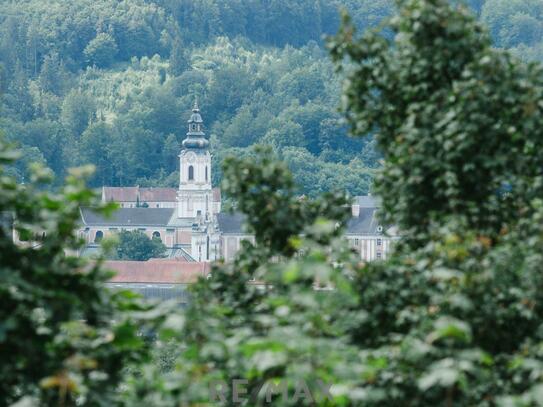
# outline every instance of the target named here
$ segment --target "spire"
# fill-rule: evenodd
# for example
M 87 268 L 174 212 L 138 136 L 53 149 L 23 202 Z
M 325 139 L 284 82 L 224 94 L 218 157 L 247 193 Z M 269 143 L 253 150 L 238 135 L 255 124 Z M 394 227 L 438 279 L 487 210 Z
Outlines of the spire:
M 209 142 L 205 136 L 205 134 L 203 131 L 203 121 L 200 112 L 197 99 L 195 97 L 195 101 L 190 118 L 188 121 L 188 127 L 187 138 L 182 142 L 183 148 L 190 149 L 204 149 L 209 146 Z

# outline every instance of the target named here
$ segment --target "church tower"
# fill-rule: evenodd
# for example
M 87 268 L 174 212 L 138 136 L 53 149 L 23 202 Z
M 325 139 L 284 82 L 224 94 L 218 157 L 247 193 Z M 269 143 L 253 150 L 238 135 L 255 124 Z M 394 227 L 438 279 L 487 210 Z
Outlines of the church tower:
M 209 221 L 211 217 L 212 207 L 211 160 L 211 155 L 209 151 L 209 142 L 203 130 L 203 122 L 197 102 L 195 102 L 191 117 L 188 121 L 188 128 L 187 137 L 183 140 L 181 152 L 179 156 L 180 162 L 180 180 L 179 189 L 177 193 L 177 213 L 179 218 L 197 218 L 203 221 Z

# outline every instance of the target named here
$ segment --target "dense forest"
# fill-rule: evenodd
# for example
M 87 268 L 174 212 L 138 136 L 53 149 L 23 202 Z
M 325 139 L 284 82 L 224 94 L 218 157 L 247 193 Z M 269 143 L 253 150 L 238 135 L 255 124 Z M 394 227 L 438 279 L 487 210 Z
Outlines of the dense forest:
M 227 155 L 245 156 L 252 153 L 249 147 L 256 143 L 270 144 L 282 160 L 287 162 L 303 192 L 311 195 L 336 188 L 359 194 L 368 192 L 379 158 L 372 137 L 351 139 L 338 111 L 341 83 L 326 52 L 324 36 L 337 32 L 340 20 L 339 8 L 348 9 L 359 31 L 376 25 L 394 10 L 393 0 L 78 0 L 67 3 L 59 0 L 3 1 L 0 7 L 0 126 L 7 138 L 22 150 L 23 158 L 11 171 L 21 181 L 28 177 L 27 165 L 38 161 L 53 169 L 59 184 L 70 167 L 91 163 L 97 166 L 92 186 L 111 185 L 175 186 L 177 182 L 177 156 L 185 130 L 185 122 L 195 97 L 199 98 L 215 158 L 214 183 L 220 180 L 220 161 Z M 525 59 L 543 60 L 543 4 L 537 0 L 470 0 L 469 5 L 490 30 L 496 46 L 510 49 Z
M 490 24 L 494 41 L 468 8 L 451 7 L 450 0 L 397 0 L 401 8 L 382 30 L 357 36 L 348 17 L 328 43 L 332 62 L 346 80 L 341 99 L 348 129 L 362 138 L 371 134 L 382 154 L 372 188 L 382 198 L 381 223 L 395 225 L 402 236 L 384 260 L 363 262 L 344 237 L 344 226 L 350 215 L 344 193 L 329 193 L 301 200 L 289 168 L 274 158 L 270 147 L 257 148 L 248 156 L 224 159 L 222 188 L 245 216 L 255 242 L 245 239 L 234 261 L 213 263 L 211 273 L 190 287 L 190 300 L 186 307 L 167 301 L 155 304 L 141 302 L 132 291 L 104 289 L 112 274 L 96 262 L 73 256 L 84 244 L 79 235 L 81 206 L 92 206 L 105 217 L 117 205 L 103 202 L 84 186 L 90 167 L 71 170 L 64 185 L 44 191 L 51 181 L 50 171 L 37 167 L 24 185 L 6 174 L 5 165 L 13 172 L 17 153 L 0 138 L 0 361 L 0 405 L 13 407 L 42 406 L 247 406 L 542 407 L 543 388 L 543 63 L 526 63 L 495 47 L 510 47 L 523 58 L 537 58 L 538 43 L 526 40 L 526 24 L 508 21 L 537 21 L 537 9 L 522 9 L 529 2 L 486 2 L 475 9 L 477 18 L 505 22 L 502 29 Z M 318 41 L 298 47 L 274 47 L 280 38 L 267 34 L 257 39 L 218 37 L 208 44 L 190 44 L 190 68 L 174 75 L 165 57 L 139 56 L 129 62 L 110 61 L 110 68 L 73 68 L 70 61 L 51 56 L 32 74 L 20 59 L 11 87 L 20 85 L 28 98 L 27 113 L 12 98 L 26 95 L 12 90 L 5 97 L 12 131 L 35 127 L 34 137 L 22 140 L 25 151 L 53 165 L 55 152 L 77 163 L 93 157 L 102 165 L 94 183 L 109 179 L 128 182 L 159 170 L 139 164 L 136 170 L 112 166 L 106 153 L 114 148 L 130 164 L 162 138 L 179 138 L 178 130 L 164 127 L 167 117 L 177 118 L 194 92 L 207 101 L 217 154 L 238 150 L 240 156 L 252 141 L 267 140 L 282 156 L 306 154 L 307 162 L 296 156 L 298 174 L 312 164 L 321 176 L 326 165 L 351 166 L 323 151 L 347 153 L 367 145 L 322 145 L 304 128 L 305 108 L 337 103 L 302 87 L 311 97 L 294 96 L 280 82 L 308 64 L 328 65 Z M 270 122 L 280 127 L 288 117 L 297 131 L 271 127 L 248 140 L 229 127 L 244 114 L 249 125 L 267 110 L 251 111 L 252 102 L 269 110 Z M 109 51 L 86 44 L 83 52 L 96 61 L 106 61 L 114 41 L 101 35 Z M 46 91 L 46 65 L 53 63 L 66 76 Z M 139 254 L 147 244 L 138 233 L 122 236 L 118 258 L 127 255 L 123 242 L 140 241 Z M 296 101 L 281 107 L 270 91 L 279 91 Z M 503 27 L 518 27 L 516 42 L 504 43 L 515 36 Z M 114 250 L 113 240 L 103 239 L 104 251 Z M 233 85 L 236 69 L 248 74 Z M 20 244 L 13 239 L 14 230 L 21 240 L 38 244 Z M 51 126 L 51 133 L 42 133 L 38 126 Z M 185 86 L 190 75 L 201 79 Z M 70 43 L 68 30 L 59 36 Z M 335 86 L 329 76 L 323 86 Z M 39 29 L 38 18 L 28 27 Z

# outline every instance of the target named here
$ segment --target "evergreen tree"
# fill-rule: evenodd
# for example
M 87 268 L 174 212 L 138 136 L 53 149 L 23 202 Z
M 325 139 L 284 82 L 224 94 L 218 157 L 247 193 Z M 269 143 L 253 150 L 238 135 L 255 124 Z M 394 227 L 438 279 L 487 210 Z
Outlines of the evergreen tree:
M 169 69 L 171 74 L 175 76 L 179 76 L 184 72 L 190 67 L 190 60 L 188 56 L 185 48 L 179 36 L 176 36 L 173 41 L 171 48 L 170 55 L 170 64 Z

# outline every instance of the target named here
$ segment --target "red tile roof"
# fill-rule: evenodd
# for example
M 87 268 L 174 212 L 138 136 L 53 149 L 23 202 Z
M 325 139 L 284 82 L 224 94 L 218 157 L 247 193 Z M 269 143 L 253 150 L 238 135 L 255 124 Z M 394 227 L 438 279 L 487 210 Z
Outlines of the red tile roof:
M 102 199 L 107 202 L 113 201 L 118 202 L 137 202 L 138 191 L 139 187 L 103 187 L 103 194 Z
M 140 202 L 175 202 L 176 198 L 177 190 L 174 188 L 140 188 Z
M 177 190 L 174 188 L 142 188 L 135 186 L 137 187 L 103 187 L 103 200 L 107 202 L 113 201 L 118 202 L 132 202 L 136 203 L 138 200 L 142 203 L 147 202 L 175 202 Z
M 199 277 L 206 277 L 210 272 L 211 268 L 209 263 L 199 262 L 190 262 L 180 259 L 159 259 L 144 262 L 130 261 L 106 261 L 104 264 L 105 268 L 115 271 L 117 273 L 111 280 L 112 283 L 153 283 L 176 284 L 188 284 L 195 283 Z

